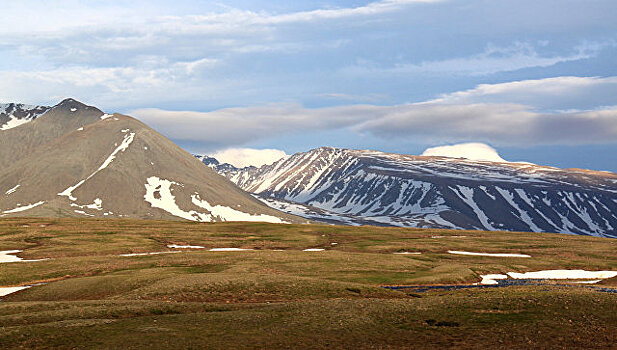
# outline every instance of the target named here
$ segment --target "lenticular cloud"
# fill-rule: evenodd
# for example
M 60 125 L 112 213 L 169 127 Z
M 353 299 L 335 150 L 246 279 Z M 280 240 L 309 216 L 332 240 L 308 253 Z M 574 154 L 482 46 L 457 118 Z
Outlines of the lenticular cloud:
M 425 156 L 439 156 L 455 158 L 464 158 L 472 160 L 477 160 L 499 162 L 508 162 L 499 156 L 497 151 L 489 145 L 481 143 L 462 143 L 453 145 L 433 147 L 425 150 L 422 155 Z

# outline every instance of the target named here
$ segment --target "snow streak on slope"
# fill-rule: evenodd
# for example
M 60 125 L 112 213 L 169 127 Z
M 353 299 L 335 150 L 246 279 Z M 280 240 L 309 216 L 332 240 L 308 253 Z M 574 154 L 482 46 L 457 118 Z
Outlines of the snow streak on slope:
M 78 200 L 71 194 L 75 190 L 88 180 L 94 176 L 99 172 L 107 167 L 116 157 L 119 152 L 124 152 L 134 140 L 135 133 L 131 133 L 126 135 L 125 135 L 122 142 L 102 164 L 100 167 L 85 179 L 80 181 L 76 184 L 67 188 L 62 192 L 57 194 L 60 196 L 64 196 L 68 197 L 72 201 Z
M 20 186 L 19 184 L 10 189 L 5 192 L 6 196 L 7 195 L 14 193 Z
M 416 227 L 558 232 L 604 236 L 617 236 L 617 174 L 571 169 L 564 170 L 525 163 L 499 163 L 440 157 L 431 157 L 391 154 L 373 151 L 351 150 L 324 147 L 304 153 L 299 153 L 268 166 L 237 169 L 225 164 L 221 165 L 210 158 L 202 157 L 203 161 L 246 191 L 256 194 L 272 207 L 316 220 L 321 209 L 324 222 L 333 222 L 333 216 L 338 216 L 338 223 L 357 223 L 361 220 L 384 225 Z
M 40 201 L 35 203 L 23 206 L 22 206 L 9 210 L 4 211 L 1 213 L 6 214 L 15 213 L 25 211 L 31 209 L 40 205 L 44 204 L 44 201 Z
M 458 185 L 458 189 L 462 195 L 460 199 L 463 199 L 467 205 L 469 205 L 477 216 L 480 221 L 485 229 L 493 230 L 495 229 L 490 223 L 488 218 L 485 213 L 481 210 L 473 199 L 473 194 L 474 192 L 472 188 L 467 187 Z

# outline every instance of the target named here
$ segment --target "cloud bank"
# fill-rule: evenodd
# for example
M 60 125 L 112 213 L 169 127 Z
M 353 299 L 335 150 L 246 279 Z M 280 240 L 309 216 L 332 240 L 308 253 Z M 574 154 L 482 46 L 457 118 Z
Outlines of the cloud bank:
M 366 105 L 354 105 L 320 108 L 306 108 L 298 104 L 277 104 L 240 108 L 228 108 L 210 112 L 168 111 L 157 109 L 140 109 L 131 113 L 174 139 L 200 141 L 214 149 L 237 146 L 282 135 L 299 134 L 313 131 L 341 130 L 359 135 L 366 134 L 386 140 L 418 140 L 426 143 L 480 141 L 502 146 L 559 145 L 569 145 L 603 143 L 615 143 L 617 139 L 617 107 L 611 106 L 617 93 L 617 78 L 575 77 L 554 78 L 488 85 L 481 85 L 473 89 L 449 94 L 427 102 L 388 106 Z M 567 106 L 567 110 L 555 109 L 544 101 L 550 97 L 563 100 L 560 106 Z M 595 109 L 588 109 L 590 97 L 596 106 L 605 106 Z

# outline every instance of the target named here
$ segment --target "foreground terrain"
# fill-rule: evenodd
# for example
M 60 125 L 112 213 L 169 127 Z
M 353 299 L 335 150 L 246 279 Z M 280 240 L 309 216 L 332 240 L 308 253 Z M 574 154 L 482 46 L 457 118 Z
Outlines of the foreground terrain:
M 31 286 L 0 298 L 0 348 L 256 348 L 267 347 L 336 348 L 432 348 L 436 346 L 526 348 L 612 348 L 617 342 L 617 295 L 610 292 L 617 284 L 612 278 L 590 286 L 567 281 L 521 286 L 427 290 L 408 289 L 392 290 L 383 286 L 472 284 L 481 280 L 480 275 L 558 269 L 617 270 L 617 240 L 559 234 L 354 227 L 244 223 L 197 223 L 172 221 L 14 218 L 0 220 L 0 251 L 23 250 L 18 256 L 31 261 L 0 263 L 0 287 Z M 456 255 L 447 251 L 523 254 L 530 258 Z M 246 250 L 209 251 L 213 248 L 241 248 Z

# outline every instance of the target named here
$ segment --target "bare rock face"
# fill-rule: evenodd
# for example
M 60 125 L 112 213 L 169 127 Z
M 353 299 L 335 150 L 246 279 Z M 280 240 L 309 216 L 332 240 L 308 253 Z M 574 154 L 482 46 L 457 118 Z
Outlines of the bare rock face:
M 132 117 L 118 114 L 106 114 L 96 108 L 68 98 L 27 123 L 0 132 L 0 216 L 89 217 L 124 217 L 162 219 L 183 219 L 197 221 L 239 221 L 306 222 L 306 220 L 274 210 L 249 195 L 155 131 Z
M 617 174 L 577 169 L 561 169 L 525 163 L 474 161 L 463 159 L 392 154 L 373 151 L 340 149 L 324 147 L 304 153 L 299 153 L 270 165 L 259 168 L 236 169 L 227 164 L 211 166 L 242 188 L 257 195 L 272 207 L 309 218 L 326 222 L 349 224 L 368 224 L 395 226 L 567 233 L 617 237 Z

